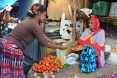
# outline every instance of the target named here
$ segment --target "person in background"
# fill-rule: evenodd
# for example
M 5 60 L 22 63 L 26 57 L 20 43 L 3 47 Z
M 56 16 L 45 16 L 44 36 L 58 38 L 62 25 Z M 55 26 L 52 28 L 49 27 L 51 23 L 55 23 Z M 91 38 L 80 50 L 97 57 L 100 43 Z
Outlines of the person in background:
M 62 45 L 58 44 L 50 39 L 43 33 L 43 31 L 42 27 L 37 23 L 41 22 L 45 22 L 46 20 L 46 8 L 42 5 L 40 5 L 39 9 L 36 10 L 34 14 L 33 18 L 28 18 L 23 21 L 20 23 L 0 42 L 0 78 L 25 78 L 23 67 L 23 56 L 24 58 L 23 52 L 26 47 L 27 46 L 33 42 L 35 38 L 36 39 L 37 37 L 37 39 L 40 43 L 41 45 L 46 47 L 62 49 L 62 50 L 67 48 Z
M 2 9 L 0 7 L 0 38 L 4 37 L 2 36 L 6 34 L 4 33 L 8 31 L 5 30 L 8 24 L 8 21 L 11 20 L 10 13 L 10 12 L 12 9 L 13 8 L 9 5 L 5 5 L 7 6 L 4 6 L 4 9 L 1 5 Z
M 4 12 L 0 11 L 0 39 L 2 36 L 2 27 L 4 26 L 3 19 L 3 13 Z
M 85 29 L 85 30 L 79 39 L 77 40 L 78 44 L 82 45 L 86 47 L 87 46 L 92 46 L 96 51 L 97 56 L 98 54 L 98 63 L 97 61 L 98 65 L 98 68 L 102 68 L 104 66 L 105 62 L 104 55 L 105 41 L 105 31 L 101 28 L 100 27 L 100 23 L 97 17 L 93 16 L 91 16 L 88 22 L 89 28 Z

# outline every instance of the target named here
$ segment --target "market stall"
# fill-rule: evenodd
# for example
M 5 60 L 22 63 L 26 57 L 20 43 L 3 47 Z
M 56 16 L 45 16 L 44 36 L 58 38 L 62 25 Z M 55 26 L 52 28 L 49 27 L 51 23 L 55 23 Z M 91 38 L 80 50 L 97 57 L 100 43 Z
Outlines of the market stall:
M 74 77 L 74 78 L 85 78 L 85 77 L 88 78 L 87 75 L 84 74 L 82 74 L 79 72 L 80 68 L 79 68 L 79 64 L 76 64 L 76 65 L 70 65 L 71 66 L 65 69 L 63 68 L 63 69 L 61 69 L 61 71 L 58 72 L 55 72 L 55 76 L 56 78 L 70 78 L 71 77 L 71 78 Z M 102 69 L 97 71 L 98 73 L 96 73 L 92 75 L 92 74 L 88 75 L 89 77 L 98 78 L 98 77 L 101 78 L 101 74 L 104 78 L 108 76 L 109 77 L 110 75 L 106 75 L 110 73 L 111 74 L 114 71 L 116 72 L 116 70 L 114 70 L 116 68 L 116 66 L 110 66 L 107 64 L 107 65 L 106 64 L 104 68 L 101 69 Z M 49 8 L 50 10 L 54 10 L 54 7 L 53 6 L 55 6 L 53 2 L 53 6 L 49 5 L 49 7 L 48 7 L 48 16 L 51 16 L 49 18 L 49 20 L 52 19 L 51 21 L 54 20 L 54 21 L 58 22 L 59 24 L 62 25 L 59 23 L 60 20 L 59 19 L 61 17 L 59 16 L 60 13 L 58 13 L 58 15 L 54 15 L 54 14 L 50 13 Z M 84 3 L 81 1 L 82 2 L 82 6 L 81 3 L 78 2 L 79 3 L 78 8 L 82 7 L 82 8 L 85 7 L 85 8 L 88 7 L 89 8 L 93 7 L 91 6 L 91 2 L 90 1 L 88 1 L 89 2 L 89 4 L 85 1 L 85 3 Z M 85 21 L 83 25 L 80 26 L 84 26 L 83 28 L 86 28 L 86 26 L 87 25 Z M 65 37 L 66 35 L 63 34 L 63 37 L 62 37 L 64 39 L 64 38 L 68 38 L 68 37 Z M 35 77 L 38 77 L 38 74 L 35 73 L 34 75 Z M 107 51 L 107 54 L 105 53 L 106 56 L 105 56 L 107 58 L 108 57 L 108 51 Z M 77 50 L 78 47 L 80 47 L 80 49 L 82 49 L 82 47 L 79 46 L 75 48 Z M 60 55 L 64 55 L 64 50 L 62 54 L 61 53 L 59 53 L 60 55 L 59 55 L 60 56 Z M 100 17 L 100 22 L 104 18 Z M 109 70 L 107 72 L 103 73 L 103 71 Z M 51 11 L 51 12 L 58 12 L 58 11 Z M 67 18 L 66 19 L 71 19 L 67 16 Z M 71 70 L 71 72 L 68 72 L 68 70 Z M 73 24 L 73 19 L 72 19 L 72 24 Z M 107 44 L 108 44 L 108 39 L 107 39 Z M 50 8 L 50 7 L 53 7 L 53 9 Z M 73 14 L 72 18 L 75 15 Z M 61 8 L 63 5 L 61 4 Z M 50 26 L 52 26 L 52 22 Z M 50 52 L 54 52 L 50 50 Z M 69 15 L 70 13 L 67 12 Z M 112 67 L 112 70 L 110 70 L 111 68 Z M 49 14 L 52 14 L 52 15 L 49 15 Z M 78 70 L 75 69 L 78 68 Z M 77 27 L 74 26 L 75 28 Z M 57 19 L 58 21 L 56 21 Z M 113 42 L 115 42 L 112 40 Z M 71 72 L 73 73 L 71 74 Z M 99 74 L 99 72 L 101 73 Z M 66 74 L 66 76 L 64 76 Z M 85 75 L 84 77 L 83 75 Z M 52 2 L 49 2 L 52 3 Z M 89 5 L 89 6 L 86 6 Z M 57 14 L 57 13 L 54 13 Z M 69 36 L 70 39 L 70 36 Z M 70 52 L 71 52 L 71 49 Z M 48 53 L 51 54 L 51 53 Z M 73 5 L 71 4 L 71 5 Z M 64 6 L 66 6 L 64 5 Z M 79 7 L 79 6 L 81 6 Z M 73 34 L 74 32 L 72 34 Z M 73 37 L 73 35 L 72 36 Z M 75 39 L 73 38 L 73 39 Z M 78 50 L 80 50 L 78 49 Z M 47 50 L 47 51 L 49 51 Z M 54 51 L 56 51 L 54 50 Z M 59 52 L 61 52 L 59 51 Z M 37 69 L 39 69 L 37 68 Z M 76 72 L 78 72 L 76 73 Z M 52 74 L 52 75 L 54 75 Z M 57 3 L 57 2 L 56 2 Z M 93 3 L 93 2 L 92 2 Z M 60 8 L 60 7 L 59 7 Z M 107 7 L 108 8 L 108 7 Z M 56 9 L 55 10 L 56 10 Z M 63 10 L 62 11 L 63 11 Z M 61 11 L 60 11 L 61 12 Z M 66 14 L 66 13 L 65 14 Z M 102 24 L 102 23 L 101 23 Z M 76 25 L 76 24 L 75 24 Z M 55 29 L 55 28 L 54 28 Z M 76 29 L 75 29 L 76 30 Z M 49 30 L 48 30 L 49 31 Z M 53 32 L 54 33 L 54 32 Z M 60 37 L 59 37 L 60 38 Z M 72 44 L 73 44 L 73 43 Z M 106 48 L 107 49 L 107 48 Z M 101 71 L 102 70 L 102 71 Z M 54 78 L 54 77 L 53 78 Z

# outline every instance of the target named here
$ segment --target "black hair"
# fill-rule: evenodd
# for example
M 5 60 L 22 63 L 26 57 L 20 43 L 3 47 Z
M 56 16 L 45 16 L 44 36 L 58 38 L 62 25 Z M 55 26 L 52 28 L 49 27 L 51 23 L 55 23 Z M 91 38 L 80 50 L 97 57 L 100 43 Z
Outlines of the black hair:
M 39 7 L 38 12 L 42 13 L 46 11 L 46 7 L 42 5 L 40 5 L 40 9 Z
M 46 7 L 43 5 L 41 5 L 37 3 L 35 4 L 33 4 L 31 8 L 31 9 L 32 10 L 27 12 L 27 16 L 32 17 L 33 17 L 38 13 L 40 13 L 38 12 L 42 13 L 46 11 Z M 33 7 L 35 6 L 40 8 L 36 9 L 36 12 L 33 11 Z

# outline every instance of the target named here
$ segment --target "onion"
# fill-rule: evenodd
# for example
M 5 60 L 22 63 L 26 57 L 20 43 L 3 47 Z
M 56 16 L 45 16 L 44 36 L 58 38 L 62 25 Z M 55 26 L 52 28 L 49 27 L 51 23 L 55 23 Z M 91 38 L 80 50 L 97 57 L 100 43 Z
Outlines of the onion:
M 117 72 L 115 71 L 111 72 L 113 73 L 107 75 L 106 77 L 106 75 L 102 75 L 101 78 L 117 78 Z

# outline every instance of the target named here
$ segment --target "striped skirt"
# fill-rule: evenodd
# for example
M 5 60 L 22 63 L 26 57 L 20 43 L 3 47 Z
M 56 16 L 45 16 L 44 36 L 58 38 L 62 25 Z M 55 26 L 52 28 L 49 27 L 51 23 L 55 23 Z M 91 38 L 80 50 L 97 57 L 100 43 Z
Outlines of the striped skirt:
M 24 72 L 23 69 L 23 51 L 20 49 L 10 41 L 5 39 L 3 39 L 0 43 L 0 78 L 25 78 Z

